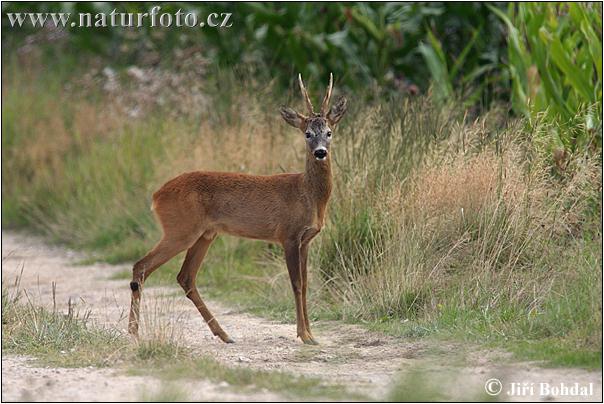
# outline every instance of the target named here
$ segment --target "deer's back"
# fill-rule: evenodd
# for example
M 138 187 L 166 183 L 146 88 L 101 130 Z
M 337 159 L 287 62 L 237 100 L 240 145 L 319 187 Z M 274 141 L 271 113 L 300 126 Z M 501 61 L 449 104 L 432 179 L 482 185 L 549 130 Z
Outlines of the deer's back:
M 211 231 L 252 238 L 278 241 L 283 234 L 289 232 L 289 227 L 303 226 L 311 219 L 301 193 L 302 174 L 285 174 L 262 176 L 234 173 L 197 171 L 183 174 L 167 182 L 153 196 L 154 208 L 161 221 L 187 220 L 194 222 L 199 219 L 201 224 Z

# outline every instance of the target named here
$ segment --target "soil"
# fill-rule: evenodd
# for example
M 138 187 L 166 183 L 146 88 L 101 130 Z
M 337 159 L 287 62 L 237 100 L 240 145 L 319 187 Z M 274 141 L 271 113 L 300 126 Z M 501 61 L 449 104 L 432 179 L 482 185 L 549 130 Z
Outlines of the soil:
M 426 373 L 429 380 L 437 381 L 446 399 L 462 399 L 471 396 L 485 397 L 485 382 L 492 377 L 503 381 L 503 389 L 498 398 L 503 401 L 602 401 L 602 372 L 578 369 L 544 368 L 539 363 L 515 362 L 506 352 L 473 348 L 466 344 L 446 343 L 430 340 L 407 340 L 369 331 L 360 326 L 331 321 L 313 322 L 313 333 L 321 345 L 308 347 L 296 339 L 295 325 L 276 322 L 233 309 L 217 301 L 203 299 L 224 329 L 235 340 L 236 344 L 225 344 L 213 337 L 192 303 L 186 299 L 175 283 L 174 287 L 145 287 L 143 300 L 141 333 L 159 329 L 176 335 L 194 354 L 207 355 L 228 366 L 241 366 L 270 371 L 280 370 L 295 374 L 315 377 L 328 383 L 344 385 L 350 392 L 359 393 L 376 400 L 384 400 L 396 382 L 407 373 L 420 371 Z M 51 308 L 55 305 L 63 311 L 70 304 L 82 311 L 88 311 L 96 325 L 115 328 L 126 334 L 130 296 L 129 281 L 112 279 L 130 266 L 125 265 L 81 264 L 87 257 L 83 254 L 47 244 L 40 238 L 10 231 L 2 231 L 2 286 L 15 287 L 15 278 L 20 277 L 19 286 L 35 304 Z M 137 401 L 145 394 L 156 392 L 161 383 L 153 377 L 129 376 L 121 368 L 53 368 L 36 366 L 31 357 L 2 355 L 2 401 Z M 241 391 L 223 383 L 206 380 L 184 380 L 178 384 L 180 389 L 189 392 L 191 399 L 201 401 L 281 401 L 284 397 L 268 391 Z M 550 387 L 592 385 L 592 395 L 583 396 L 570 389 L 565 396 L 542 388 L 541 383 L 548 383 Z M 525 383 L 524 394 L 515 394 L 510 383 Z

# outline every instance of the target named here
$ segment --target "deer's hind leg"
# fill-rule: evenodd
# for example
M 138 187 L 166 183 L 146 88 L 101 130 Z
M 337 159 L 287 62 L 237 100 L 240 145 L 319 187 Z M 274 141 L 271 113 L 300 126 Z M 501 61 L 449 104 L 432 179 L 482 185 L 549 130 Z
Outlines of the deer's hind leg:
M 140 301 L 144 282 L 149 276 L 154 271 L 189 246 L 190 242 L 185 239 L 175 239 L 164 236 L 160 242 L 155 247 L 133 266 L 133 277 L 130 286 L 132 292 L 131 301 L 131 306 L 129 318 L 129 325 L 128 329 L 130 334 L 137 336 L 138 334 L 139 323 Z
M 215 238 L 217 234 L 205 232 L 188 250 L 181 269 L 177 277 L 178 282 L 184 290 L 186 295 L 194 304 L 214 335 L 219 337 L 224 343 L 232 343 L 234 342 L 221 327 L 201 298 L 195 283 L 197 274 L 203 260 L 211 244 Z

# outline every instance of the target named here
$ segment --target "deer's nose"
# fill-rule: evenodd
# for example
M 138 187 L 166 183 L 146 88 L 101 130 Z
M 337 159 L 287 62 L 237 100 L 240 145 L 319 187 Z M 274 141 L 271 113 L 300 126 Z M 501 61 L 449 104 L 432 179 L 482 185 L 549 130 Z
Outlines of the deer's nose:
M 322 148 L 321 149 L 317 149 L 313 152 L 314 156 L 318 159 L 324 159 L 327 155 L 327 150 Z

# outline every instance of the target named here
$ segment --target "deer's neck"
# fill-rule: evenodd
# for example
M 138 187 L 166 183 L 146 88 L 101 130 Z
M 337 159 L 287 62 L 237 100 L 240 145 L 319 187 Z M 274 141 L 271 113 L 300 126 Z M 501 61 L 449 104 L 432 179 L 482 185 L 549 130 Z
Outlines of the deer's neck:
M 332 188 L 332 176 L 330 156 L 328 155 L 326 159 L 322 161 L 317 161 L 313 155 L 307 152 L 306 167 L 303 178 L 305 187 L 309 196 L 318 208 L 318 213 L 321 223 L 323 220 L 326 206 L 330 196 Z

